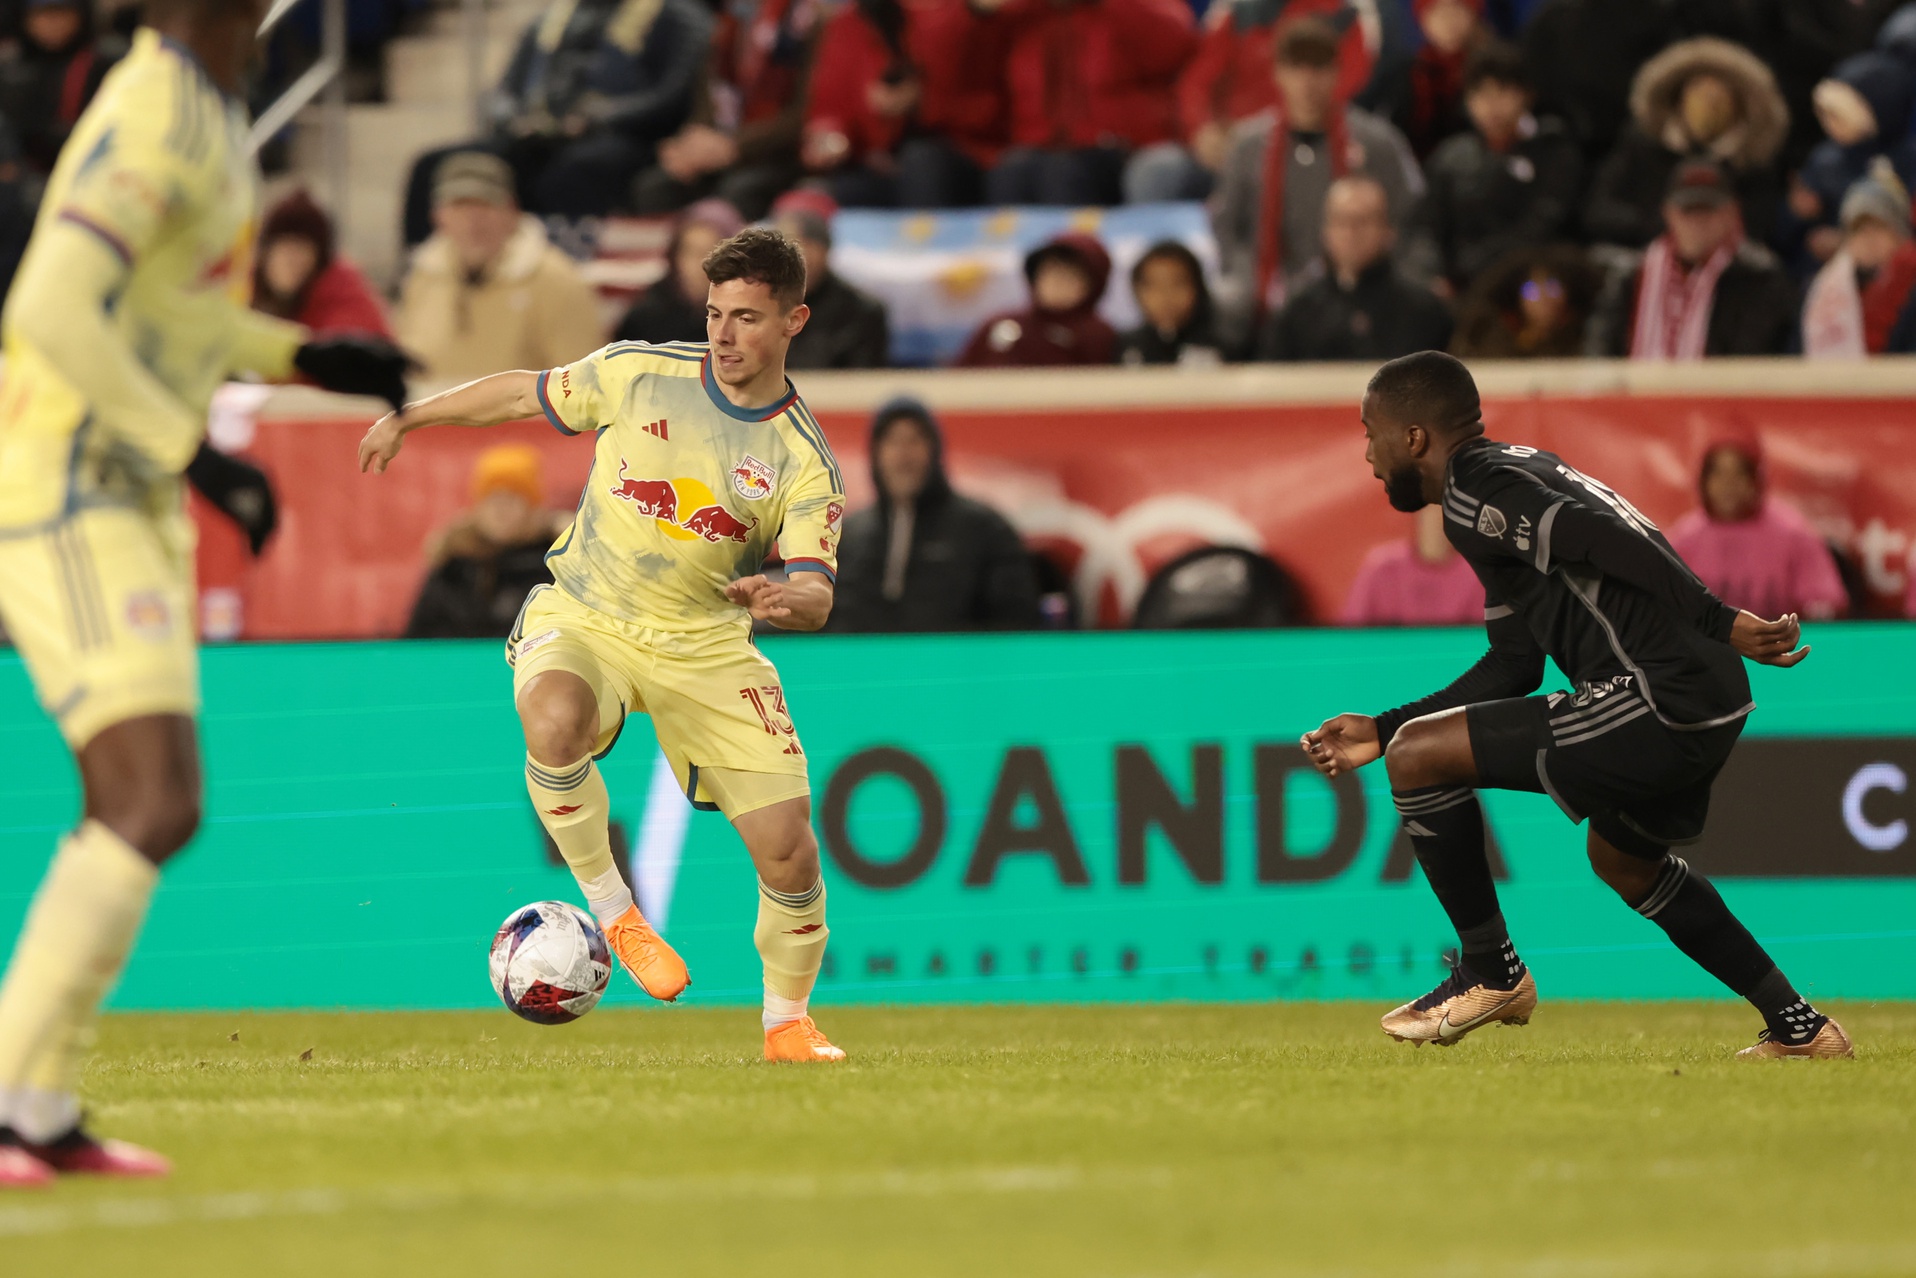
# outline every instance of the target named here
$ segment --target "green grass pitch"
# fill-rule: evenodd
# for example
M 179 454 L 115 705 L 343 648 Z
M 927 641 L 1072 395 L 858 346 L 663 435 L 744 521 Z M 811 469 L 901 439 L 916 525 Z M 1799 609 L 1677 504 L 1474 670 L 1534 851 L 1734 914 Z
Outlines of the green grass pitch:
M 1545 1004 L 1529 1028 L 1484 1030 L 1451 1050 L 1390 1044 L 1364 1004 L 823 1010 L 821 1022 L 855 1056 L 837 1069 L 763 1066 L 754 1016 L 742 1010 L 601 1011 L 570 1027 L 541 1029 L 495 1013 L 118 1015 L 107 1018 L 87 1087 L 98 1127 L 166 1150 L 180 1169 L 165 1183 L 78 1183 L 0 1197 L 0 1269 L 8 1274 L 313 1275 L 824 1275 L 1190 1278 L 1248 1275 L 1861 1275 L 1916 1274 L 1916 1004 L 1837 1006 L 1860 1047 L 1857 1062 L 1745 1066 L 1729 1059 L 1758 1026 L 1748 1008 L 1727 1004 Z

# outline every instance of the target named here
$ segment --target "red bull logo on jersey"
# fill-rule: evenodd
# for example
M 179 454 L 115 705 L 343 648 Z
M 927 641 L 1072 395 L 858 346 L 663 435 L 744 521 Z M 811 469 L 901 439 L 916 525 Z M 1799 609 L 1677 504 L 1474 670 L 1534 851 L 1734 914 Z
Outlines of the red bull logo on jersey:
M 743 497 L 749 500 L 759 500 L 771 494 L 777 479 L 777 472 L 774 468 L 747 454 L 732 470 L 731 475 L 735 490 Z
M 618 483 L 607 488 L 614 497 L 631 504 L 639 515 L 652 517 L 661 533 L 674 540 L 746 543 L 760 521 L 755 517 L 741 519 L 725 507 L 706 484 L 694 478 L 653 479 L 628 476 L 628 463 L 621 458 Z M 765 470 L 775 478 L 768 466 Z M 772 481 L 767 481 L 766 493 Z

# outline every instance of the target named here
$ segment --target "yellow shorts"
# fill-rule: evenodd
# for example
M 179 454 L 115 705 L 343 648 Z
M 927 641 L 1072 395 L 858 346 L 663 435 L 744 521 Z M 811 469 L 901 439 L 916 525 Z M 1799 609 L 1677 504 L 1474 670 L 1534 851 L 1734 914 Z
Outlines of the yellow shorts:
M 107 726 L 154 713 L 195 715 L 199 707 L 191 527 L 184 515 L 157 517 L 129 508 L 100 507 L 80 510 L 48 530 L 12 535 L 0 532 L 0 618 L 24 659 L 40 700 L 76 752 Z
M 576 674 L 591 687 L 599 703 L 599 756 L 611 750 L 629 713 L 649 713 L 659 742 L 689 800 L 700 810 L 721 810 L 729 818 L 809 793 L 807 761 L 792 722 L 776 668 L 746 639 L 732 631 L 693 637 L 630 623 L 587 607 L 557 587 L 540 585 L 528 597 L 506 646 L 506 660 L 513 666 L 515 697 L 534 675 L 557 669 Z

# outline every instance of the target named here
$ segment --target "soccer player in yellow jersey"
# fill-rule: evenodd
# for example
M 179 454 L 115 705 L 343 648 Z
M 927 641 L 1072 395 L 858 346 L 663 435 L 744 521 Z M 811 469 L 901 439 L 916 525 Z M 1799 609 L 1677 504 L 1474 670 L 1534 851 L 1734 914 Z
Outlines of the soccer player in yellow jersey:
M 299 368 L 322 385 L 403 400 L 403 356 L 381 344 L 343 340 L 308 343 L 306 331 L 248 308 L 259 175 L 244 146 L 247 120 L 238 95 L 265 0 L 149 0 L 131 52 L 107 77 L 56 164 L 0 324 L 6 366 L 0 389 L 0 616 L 78 764 L 84 804 L 80 825 L 64 839 L 34 900 L 0 988 L 0 1185 L 40 1185 L 62 1171 L 151 1176 L 168 1170 L 158 1154 L 90 1136 L 81 1125 L 76 1086 L 93 1016 L 132 948 L 162 863 L 190 839 L 200 814 L 191 527 L 184 513 L 181 473 L 202 441 L 207 405 L 217 384 L 237 369 L 280 378 Z
M 624 964 L 651 996 L 670 1002 L 689 984 L 684 962 L 643 919 L 609 852 L 607 791 L 594 761 L 612 747 L 628 712 L 650 713 L 658 739 L 693 806 L 725 812 L 744 842 L 761 880 L 755 939 L 764 964 L 765 1059 L 819 1063 L 844 1059 L 807 1014 L 826 944 L 825 897 L 811 825 L 807 763 L 775 668 L 750 642 L 753 619 L 796 630 L 818 630 L 830 612 L 844 494 L 841 477 L 822 432 L 785 375 L 786 348 L 807 321 L 804 257 L 796 242 L 771 229 L 750 229 L 718 245 L 706 259 L 708 344 L 614 343 L 567 367 L 495 374 L 414 404 L 376 423 L 359 447 L 361 469 L 385 470 L 407 432 L 431 425 L 487 426 L 541 415 L 565 435 L 594 434 L 594 460 L 575 520 L 547 556 L 556 584 L 533 590 L 508 641 L 532 800 Z M 784 559 L 788 579 L 774 583 L 759 571 L 774 548 Z

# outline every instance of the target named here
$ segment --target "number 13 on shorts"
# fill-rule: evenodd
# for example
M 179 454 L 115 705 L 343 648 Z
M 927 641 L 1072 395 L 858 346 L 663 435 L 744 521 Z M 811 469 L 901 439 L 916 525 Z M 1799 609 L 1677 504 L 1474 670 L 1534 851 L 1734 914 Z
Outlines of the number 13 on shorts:
M 783 690 L 779 684 L 744 687 L 738 694 L 754 708 L 768 735 L 784 738 L 783 754 L 802 756 L 803 752 L 796 736 L 795 726 L 787 710 Z

